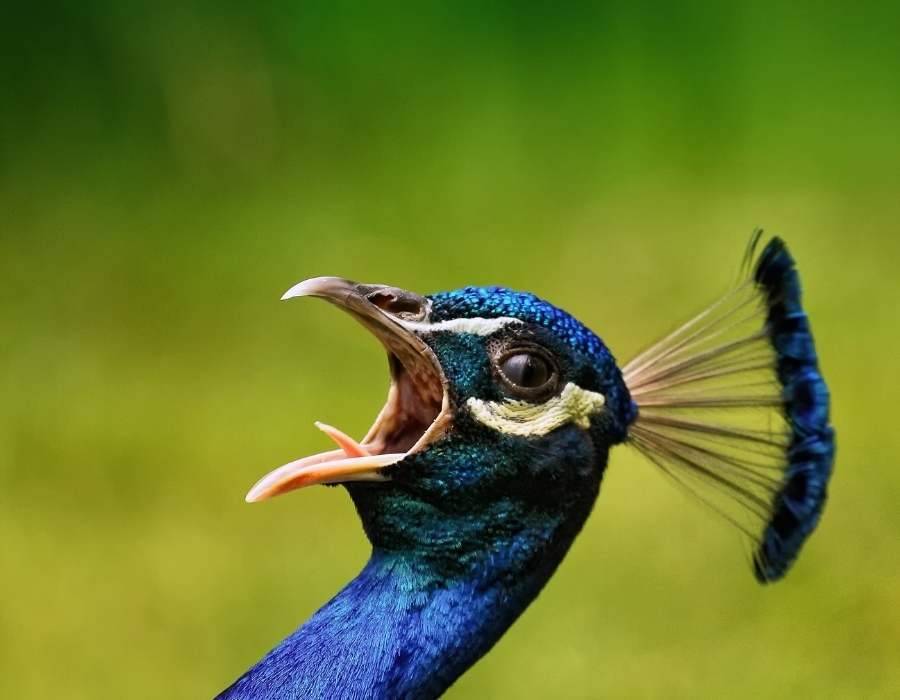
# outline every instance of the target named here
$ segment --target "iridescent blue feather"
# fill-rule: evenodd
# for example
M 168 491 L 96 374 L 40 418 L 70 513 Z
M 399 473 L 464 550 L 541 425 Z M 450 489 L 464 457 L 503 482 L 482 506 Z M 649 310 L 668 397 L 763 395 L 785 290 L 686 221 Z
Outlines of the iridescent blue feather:
M 627 365 L 622 371 L 640 414 L 629 430 L 629 440 L 670 476 L 728 519 L 755 541 L 754 571 L 760 582 L 775 581 L 786 573 L 821 516 L 834 457 L 834 432 L 829 423 L 829 394 L 819 367 L 809 323 L 801 303 L 801 288 L 794 262 L 782 240 L 775 238 L 768 243 L 754 265 L 751 276 L 710 307 Z M 757 232 L 751 242 L 750 257 L 762 232 Z
M 817 355 L 807 316 L 801 304 L 801 286 L 793 259 L 781 239 L 775 238 L 765 248 L 756 267 L 754 279 L 765 292 L 768 306 L 767 329 L 777 357 L 776 368 L 784 402 L 783 409 L 791 430 L 791 438 L 787 453 L 787 467 L 783 487 L 776 496 L 771 520 L 765 530 L 754 562 L 757 578 L 761 581 L 775 580 L 784 575 L 795 559 L 804 542 L 818 523 L 825 501 L 834 458 L 834 431 L 829 422 L 829 391 L 818 367 Z

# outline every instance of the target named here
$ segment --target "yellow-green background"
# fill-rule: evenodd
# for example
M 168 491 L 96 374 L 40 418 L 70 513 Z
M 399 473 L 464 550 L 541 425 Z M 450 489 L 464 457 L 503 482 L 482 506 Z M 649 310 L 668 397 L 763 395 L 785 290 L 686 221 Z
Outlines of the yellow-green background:
M 762 589 L 750 575 L 738 536 L 625 448 L 616 449 L 595 514 L 549 587 L 497 647 L 453 688 L 448 697 L 683 698 L 860 698 L 900 696 L 900 435 L 897 430 L 900 173 L 900 12 L 895 3 L 625 3 L 588 10 L 552 3 L 409 3 L 203 2 L 120 3 L 97 1 L 3 12 L 0 45 L 0 698 L 206 698 L 226 685 L 337 590 L 363 563 L 368 546 L 342 490 L 317 488 L 251 507 L 242 501 L 246 489 L 268 468 L 328 445 L 311 423 L 321 418 L 359 436 L 382 403 L 387 378 L 381 351 L 361 330 L 323 303 L 278 303 L 282 290 L 308 275 L 336 274 L 429 292 L 469 284 L 500 283 L 539 292 L 596 329 L 622 360 L 706 302 L 732 280 L 750 231 L 758 224 L 786 236 L 801 264 L 838 432 L 838 460 L 825 519 L 786 582 Z

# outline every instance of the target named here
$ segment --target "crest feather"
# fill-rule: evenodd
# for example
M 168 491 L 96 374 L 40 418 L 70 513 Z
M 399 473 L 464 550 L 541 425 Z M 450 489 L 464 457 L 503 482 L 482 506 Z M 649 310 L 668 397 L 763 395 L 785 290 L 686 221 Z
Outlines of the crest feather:
M 779 237 L 770 240 L 757 258 L 753 255 L 763 232 L 754 232 L 745 260 L 743 279 L 719 300 L 631 361 L 622 372 L 639 414 L 629 429 L 629 441 L 670 477 L 743 531 L 755 543 L 754 572 L 760 582 L 776 580 L 786 573 L 821 516 L 834 457 L 834 432 L 829 422 L 829 393 L 820 372 L 809 322 L 801 304 L 800 282 L 793 259 Z

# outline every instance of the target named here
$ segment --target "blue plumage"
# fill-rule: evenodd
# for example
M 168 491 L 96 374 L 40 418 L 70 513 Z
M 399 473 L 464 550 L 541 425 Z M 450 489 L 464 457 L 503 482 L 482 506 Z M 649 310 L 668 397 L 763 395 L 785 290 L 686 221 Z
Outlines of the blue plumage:
M 499 286 L 469 287 L 436 294 L 429 297 L 433 301 L 432 320 L 437 321 L 456 318 L 488 318 L 511 317 L 549 330 L 555 338 L 567 344 L 572 350 L 591 357 L 599 366 L 612 361 L 612 354 L 597 335 L 568 313 L 531 293 L 517 291 Z
M 360 285 L 334 277 L 301 282 L 284 296 L 321 296 L 354 316 L 381 340 L 388 352 L 393 383 L 386 406 L 360 444 L 331 426 L 320 426 L 340 448 L 292 462 L 264 477 L 247 496 L 255 502 L 304 485 L 342 483 L 350 494 L 373 549 L 363 571 L 317 613 L 219 696 L 220 700 L 297 700 L 301 698 L 429 698 L 438 696 L 489 649 L 540 592 L 568 551 L 596 501 L 611 447 L 624 441 L 637 447 L 675 481 L 693 491 L 758 542 L 753 567 L 760 582 L 783 577 L 820 517 L 834 454 L 834 433 L 828 422 L 828 391 L 820 373 L 794 263 L 781 240 L 774 239 L 764 248 L 750 279 L 622 368 L 600 338 L 566 312 L 533 295 L 500 287 L 470 287 L 425 297 L 384 285 Z
M 512 592 L 500 586 L 483 586 L 468 577 L 435 578 L 434 572 L 422 570 L 399 554 L 376 550 L 363 572 L 304 625 L 219 696 L 218 700 L 247 700 L 260 697 L 272 700 L 297 700 L 301 698 L 410 698 L 437 696 L 504 631 L 516 609 L 505 598 Z M 528 582 L 519 580 L 516 592 Z
M 767 329 L 777 356 L 776 371 L 783 390 L 784 412 L 792 431 L 787 453 L 788 466 L 784 485 L 775 498 L 773 513 L 754 560 L 755 574 L 760 581 L 770 581 L 782 577 L 796 557 L 801 547 L 818 522 L 825 502 L 834 456 L 834 432 L 829 423 L 829 392 L 818 367 L 817 356 L 808 320 L 801 303 L 801 286 L 793 259 L 780 239 L 775 238 L 763 249 L 753 278 L 765 291 L 768 308 Z

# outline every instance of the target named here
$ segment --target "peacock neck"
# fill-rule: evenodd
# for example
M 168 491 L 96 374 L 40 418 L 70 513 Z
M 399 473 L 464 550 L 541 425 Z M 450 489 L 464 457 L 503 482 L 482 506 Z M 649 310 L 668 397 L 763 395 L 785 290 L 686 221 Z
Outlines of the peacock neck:
M 408 552 L 394 552 L 376 548 L 362 572 L 303 625 L 219 696 L 219 700 L 295 700 L 301 698 L 436 698 L 491 647 L 536 596 L 560 562 L 575 535 L 559 522 L 549 523 L 515 542 L 498 542 L 496 550 L 464 574 L 450 575 Z M 534 556 L 536 539 L 545 540 L 541 556 Z
M 490 649 L 540 591 L 557 568 L 589 514 L 598 493 L 607 453 L 598 453 L 574 428 L 561 436 L 571 441 L 566 450 L 534 449 L 530 461 L 512 464 L 506 477 L 482 488 L 481 498 L 457 498 L 452 490 L 432 496 L 415 489 L 425 483 L 424 475 L 410 486 L 397 479 L 388 485 L 347 485 L 373 547 L 372 556 L 360 574 L 297 630 L 219 696 L 219 700 L 293 700 L 313 698 L 435 698 Z M 452 458 L 432 473 L 447 475 L 449 466 L 463 461 Z M 408 472 L 418 468 L 415 456 L 405 464 Z M 446 482 L 435 477 L 436 490 Z M 473 469 L 459 469 L 463 476 Z M 504 471 L 495 464 L 494 473 Z

